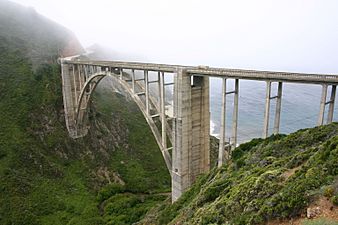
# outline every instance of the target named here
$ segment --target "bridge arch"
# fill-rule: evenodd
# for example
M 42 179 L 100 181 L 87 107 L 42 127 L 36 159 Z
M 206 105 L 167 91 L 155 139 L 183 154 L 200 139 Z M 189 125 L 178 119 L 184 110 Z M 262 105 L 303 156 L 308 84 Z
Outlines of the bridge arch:
M 160 149 L 165 162 L 168 169 L 171 175 L 172 169 L 172 161 L 170 151 L 173 147 L 167 148 L 167 140 L 172 141 L 171 134 L 171 128 L 166 118 L 160 118 L 166 116 L 164 111 L 160 111 L 163 109 L 164 102 L 160 105 L 156 102 L 155 97 L 150 95 L 149 87 L 146 82 L 148 74 L 145 72 L 145 83 L 138 81 L 134 81 L 133 87 L 127 82 L 131 80 L 131 75 L 116 68 L 87 65 L 69 65 L 66 63 L 62 63 L 62 73 L 64 100 L 67 128 L 70 134 L 74 138 L 82 137 L 87 134 L 89 127 L 87 126 L 88 118 L 88 109 L 90 104 L 90 100 L 93 92 L 99 83 L 104 77 L 108 77 L 113 80 L 113 83 L 117 84 L 124 89 L 125 93 L 129 95 L 137 105 L 147 122 Z M 161 123 L 166 123 L 161 125 L 162 131 L 157 125 L 153 119 L 157 117 L 161 119 Z M 144 102 L 140 97 L 147 95 L 148 101 Z M 152 115 L 150 114 L 150 110 L 158 112 Z M 142 92 L 136 93 L 134 85 L 135 87 Z M 165 101 L 163 97 L 161 101 Z
M 75 120 L 76 126 L 78 126 L 82 123 L 84 123 L 87 121 L 83 121 L 84 117 L 80 113 L 83 109 L 84 113 L 86 113 L 88 105 L 90 101 L 93 92 L 98 84 L 107 74 L 103 72 L 100 72 L 93 75 L 85 82 L 83 87 L 82 88 L 79 96 L 76 103 L 77 107 L 75 112 L 76 112 Z

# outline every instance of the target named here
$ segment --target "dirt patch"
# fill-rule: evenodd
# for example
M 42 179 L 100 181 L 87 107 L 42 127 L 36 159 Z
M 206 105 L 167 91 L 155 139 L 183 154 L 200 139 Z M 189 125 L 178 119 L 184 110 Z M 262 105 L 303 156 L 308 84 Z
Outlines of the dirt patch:
M 300 166 L 290 169 L 284 172 L 284 173 L 280 176 L 284 178 L 284 180 L 286 180 L 290 177 L 295 174 L 295 172 L 301 168 L 302 166 L 301 164 Z
M 323 218 L 334 221 L 337 221 L 338 224 L 338 207 L 333 205 L 327 198 L 323 197 L 321 197 L 316 201 L 309 206 L 308 209 L 317 209 L 318 207 L 319 211 L 318 213 L 314 218 L 314 219 Z M 289 220 L 282 221 L 276 220 L 270 221 L 266 224 L 268 225 L 303 225 L 303 221 L 304 222 L 311 219 L 306 218 L 306 214 L 304 214 L 297 218 L 293 218 Z
M 321 213 L 320 213 L 319 217 L 324 217 L 330 219 L 331 219 L 338 222 L 338 207 L 333 205 L 330 200 L 324 197 L 321 197 L 319 200 L 309 206 L 312 207 L 318 207 L 321 209 Z

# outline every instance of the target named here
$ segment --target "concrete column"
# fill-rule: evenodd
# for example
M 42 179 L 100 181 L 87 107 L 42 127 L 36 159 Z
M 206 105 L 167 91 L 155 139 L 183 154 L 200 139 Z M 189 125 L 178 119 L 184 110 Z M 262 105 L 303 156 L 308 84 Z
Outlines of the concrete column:
M 132 69 L 132 88 L 134 95 L 135 93 L 135 71 L 136 70 Z
M 278 82 L 278 88 L 277 92 L 276 107 L 275 115 L 274 126 L 274 134 L 278 134 L 279 133 L 280 123 L 281 108 L 282 94 L 282 90 L 283 84 L 282 82 Z
M 167 149 L 167 143 L 166 126 L 166 122 L 165 107 L 165 93 L 164 78 L 164 74 L 162 71 L 162 74 L 158 77 L 160 86 L 159 85 L 160 103 L 160 114 L 161 122 L 162 138 L 162 142 L 163 150 Z
M 72 68 L 73 86 L 74 84 L 74 101 L 76 106 L 78 104 L 77 99 L 78 101 L 77 96 L 77 81 L 75 73 L 75 65 L 73 65 Z
M 325 109 L 327 93 L 327 84 L 323 84 L 325 85 L 322 85 L 322 93 L 321 97 L 320 108 L 318 120 L 317 124 L 318 126 L 323 125 L 324 119 Z
M 71 137 L 76 137 L 77 135 L 76 131 L 75 120 L 74 101 L 72 95 L 72 84 L 70 76 L 70 65 L 62 62 L 61 67 L 62 82 L 63 100 L 64 107 L 66 122 L 67 128 L 69 133 Z
M 267 138 L 268 137 L 269 121 L 270 106 L 271 90 L 271 81 L 267 81 L 266 84 L 266 97 L 265 104 L 264 121 L 263 134 L 263 138 Z
M 203 173 L 208 171 L 210 166 L 209 151 L 210 114 L 209 111 L 209 77 L 193 77 L 193 86 L 191 86 L 191 78 L 184 69 L 179 68 L 175 76 L 174 93 L 174 109 L 173 132 L 173 139 L 172 194 L 172 202 L 176 201 L 187 188 L 189 188 L 199 174 Z
M 123 80 L 123 69 L 121 67 L 120 72 L 120 79 Z
M 235 79 L 235 83 L 234 98 L 233 118 L 232 125 L 232 135 L 231 139 L 232 149 L 236 148 L 237 142 L 237 137 L 238 119 L 238 107 L 239 89 L 239 79 Z
M 145 85 L 145 89 L 146 105 L 146 112 L 149 116 L 150 115 L 149 100 L 149 85 L 148 76 L 148 72 L 146 69 L 144 72 Z
M 329 108 L 327 121 L 328 125 L 330 122 L 331 124 L 333 120 L 334 106 L 335 102 L 336 90 L 336 85 L 332 85 L 331 88 L 331 95 L 330 97 Z
M 189 149 L 191 148 L 192 142 L 190 132 L 191 134 L 191 82 L 190 77 L 183 69 L 179 68 L 175 76 L 174 87 L 174 109 L 173 132 L 173 141 L 172 164 L 172 202 L 176 201 L 182 194 L 190 185 L 189 172 Z
M 192 100 L 191 98 L 192 116 L 192 147 L 191 151 L 190 174 L 190 180 L 191 184 L 196 180 L 197 176 L 208 171 L 210 167 L 210 149 L 210 131 L 209 90 L 209 77 L 193 76 L 193 84 L 191 92 Z
M 226 78 L 222 78 L 222 101 L 221 118 L 220 137 L 219 144 L 218 163 L 218 167 L 220 168 L 223 164 L 225 160 L 225 158 L 224 153 L 225 153 L 224 149 L 225 145 L 226 129 Z
M 87 79 L 86 80 L 87 72 L 87 66 L 86 65 L 82 65 L 82 84 L 84 84 L 85 83 Z
M 161 72 L 158 71 L 158 76 L 157 80 L 158 88 L 158 105 L 160 109 L 161 107 L 161 98 L 160 94 L 161 90 L 161 83 L 160 78 L 161 80 L 160 76 L 161 78 Z
M 78 72 L 79 86 L 80 87 L 79 90 L 81 91 L 83 84 L 82 79 L 83 81 L 82 77 L 83 71 L 82 73 L 83 67 L 82 65 L 78 65 Z

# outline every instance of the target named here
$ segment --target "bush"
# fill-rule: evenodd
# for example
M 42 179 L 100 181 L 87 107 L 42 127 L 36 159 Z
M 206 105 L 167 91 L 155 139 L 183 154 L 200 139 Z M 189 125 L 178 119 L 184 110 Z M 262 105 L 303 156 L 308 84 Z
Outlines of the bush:
M 324 189 L 324 191 L 323 195 L 328 198 L 331 198 L 334 194 L 335 191 L 333 187 L 331 186 L 327 187 Z
M 334 205 L 338 206 L 338 194 L 334 196 L 333 196 L 331 200 L 331 201 Z
M 106 200 L 112 196 L 116 194 L 125 192 L 125 187 L 119 184 L 114 183 L 106 186 L 100 190 L 97 196 L 97 200 L 100 202 L 102 202 Z

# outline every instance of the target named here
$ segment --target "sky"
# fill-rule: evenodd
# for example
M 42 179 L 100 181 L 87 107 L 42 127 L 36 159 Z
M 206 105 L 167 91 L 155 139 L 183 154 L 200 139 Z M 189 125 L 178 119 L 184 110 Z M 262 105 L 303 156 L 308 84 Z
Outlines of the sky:
M 203 0 L 97 0 L 93 1 L 83 0 L 15 0 L 15 2 L 33 7 L 40 13 L 72 30 L 85 48 L 95 43 L 106 47 L 116 54 L 121 54 L 134 61 L 143 61 L 161 63 L 189 65 L 204 65 L 220 67 L 317 73 L 329 73 L 338 74 L 338 0 Z

